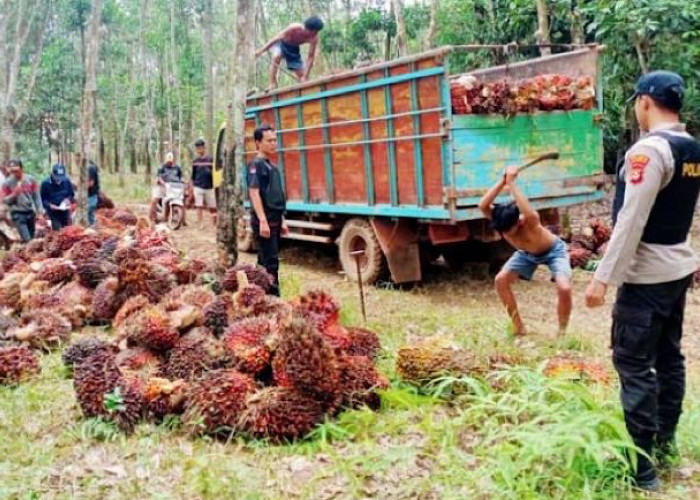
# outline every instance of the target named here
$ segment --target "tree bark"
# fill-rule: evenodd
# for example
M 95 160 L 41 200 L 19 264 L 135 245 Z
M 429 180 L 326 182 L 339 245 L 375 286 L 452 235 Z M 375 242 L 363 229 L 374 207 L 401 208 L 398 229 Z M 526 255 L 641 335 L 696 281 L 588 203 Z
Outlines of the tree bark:
M 439 7 L 439 0 L 430 0 L 430 18 L 428 30 L 426 34 L 425 43 L 427 49 L 431 49 L 435 47 L 437 30 L 437 15 Z
M 183 111 L 182 104 L 182 100 L 179 82 L 179 73 L 177 63 L 175 36 L 175 6 L 176 2 L 172 1 L 171 4 L 170 18 L 171 22 L 170 27 L 171 55 L 172 77 L 172 83 L 176 90 L 178 109 L 177 118 L 178 116 L 177 151 L 173 144 L 172 150 L 176 155 L 176 162 L 181 162 L 182 126 L 183 121 L 182 116 Z
M 236 70 L 233 81 L 232 92 L 232 104 L 229 108 L 226 133 L 226 161 L 223 172 L 224 182 L 220 191 L 221 203 L 221 215 L 218 220 L 217 240 L 219 253 L 219 261 L 222 266 L 227 267 L 235 264 L 238 258 L 237 241 L 237 227 L 238 217 L 242 209 L 241 177 L 245 169 L 244 138 L 246 95 L 249 71 L 253 61 L 254 47 L 253 37 L 248 36 L 249 27 L 255 24 L 255 0 L 239 0 L 237 7 L 236 30 L 236 41 L 232 57 Z
M 403 13 L 403 0 L 391 0 L 397 25 L 397 38 L 399 57 L 404 57 L 408 55 L 408 45 L 405 24 Z
M 77 218 L 78 223 L 87 224 L 87 213 L 88 179 L 87 170 L 88 160 L 92 154 L 91 147 L 92 125 L 94 110 L 95 95 L 97 90 L 96 73 L 97 60 L 99 56 L 99 28 L 101 17 L 101 0 L 93 0 L 91 17 L 89 22 L 85 74 L 85 89 L 83 97 L 81 119 L 81 163 L 79 167 L 78 203 Z
M 547 0 L 536 0 L 537 13 L 538 25 L 538 29 L 535 35 L 538 44 L 550 44 L 550 31 L 548 17 Z M 541 47 L 540 50 L 542 56 L 551 54 L 551 48 L 547 47 Z
M 214 138 L 214 93 L 213 70 L 213 31 L 214 27 L 213 4 L 213 0 L 204 0 L 204 10 L 202 20 L 203 41 L 204 49 L 205 91 L 205 129 L 207 146 L 211 152 Z
M 572 43 L 577 44 L 583 44 L 585 41 L 584 29 L 581 11 L 578 6 L 578 0 L 572 0 L 571 7 L 571 21 L 572 25 L 571 29 Z

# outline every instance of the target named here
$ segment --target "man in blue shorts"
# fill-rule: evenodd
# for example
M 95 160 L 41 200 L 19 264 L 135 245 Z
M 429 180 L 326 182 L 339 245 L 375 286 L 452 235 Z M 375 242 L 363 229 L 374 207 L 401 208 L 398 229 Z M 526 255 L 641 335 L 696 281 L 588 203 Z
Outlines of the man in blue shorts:
M 279 66 L 283 57 L 286 62 L 287 68 L 295 74 L 299 82 L 307 81 L 314 63 L 316 50 L 319 40 L 319 32 L 325 27 L 323 22 L 318 16 L 310 16 L 303 24 L 293 23 L 270 40 L 260 49 L 256 53 L 256 59 L 272 48 L 272 61 L 270 71 L 270 81 L 269 90 L 277 87 L 277 75 Z M 300 46 L 307 43 L 309 44 L 307 63 L 303 61 L 300 52 Z
M 496 290 L 512 321 L 515 335 L 524 335 L 526 330 L 518 309 L 516 300 L 512 290 L 512 284 L 519 279 L 531 280 L 535 270 L 540 265 L 547 265 L 558 290 L 558 307 L 559 333 L 563 334 L 567 328 L 572 309 L 571 266 L 565 243 L 541 224 L 539 214 L 531 206 L 528 200 L 519 189 L 515 183 L 518 173 L 518 167 L 509 167 L 502 178 L 484 196 L 479 203 L 479 207 L 492 226 L 516 251 L 503 267 L 495 279 Z M 494 201 L 506 186 L 515 202 L 493 205 Z

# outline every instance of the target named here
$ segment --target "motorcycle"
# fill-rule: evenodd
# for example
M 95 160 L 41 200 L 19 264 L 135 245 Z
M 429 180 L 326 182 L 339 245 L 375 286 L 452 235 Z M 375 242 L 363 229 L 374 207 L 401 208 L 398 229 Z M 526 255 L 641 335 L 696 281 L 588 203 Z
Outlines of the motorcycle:
M 166 222 L 169 228 L 176 231 L 182 225 L 185 213 L 184 203 L 185 191 L 185 183 L 181 182 L 165 182 L 165 194 L 158 202 L 156 208 L 156 222 Z

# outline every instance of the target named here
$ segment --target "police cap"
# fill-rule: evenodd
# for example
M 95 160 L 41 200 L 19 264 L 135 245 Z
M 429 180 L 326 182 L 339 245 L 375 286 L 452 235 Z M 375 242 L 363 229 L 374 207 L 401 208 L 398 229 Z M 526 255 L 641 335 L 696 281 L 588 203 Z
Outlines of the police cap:
M 655 71 L 644 75 L 639 79 L 635 87 L 635 92 L 628 102 L 635 100 L 638 96 L 648 95 L 663 106 L 669 109 L 677 111 L 681 109 L 685 90 L 684 80 L 681 76 L 675 73 L 667 71 Z

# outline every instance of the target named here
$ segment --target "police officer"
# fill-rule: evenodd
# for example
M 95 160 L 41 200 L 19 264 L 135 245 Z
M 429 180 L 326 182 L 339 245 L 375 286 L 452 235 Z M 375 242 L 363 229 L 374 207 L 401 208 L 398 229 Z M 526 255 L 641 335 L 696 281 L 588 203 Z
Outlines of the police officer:
M 682 329 L 686 292 L 696 268 L 696 257 L 687 239 L 700 187 L 700 144 L 687 133 L 679 117 L 684 91 L 684 81 L 675 73 L 656 71 L 643 76 L 638 82 L 633 97 L 636 117 L 644 135 L 627 153 L 618 180 L 617 199 L 622 199 L 608 250 L 586 292 L 586 303 L 589 308 L 603 305 L 607 286 L 619 285 L 613 312 L 612 341 L 613 361 L 621 382 L 621 399 L 628 431 L 636 444 L 646 455 L 639 455 L 635 479 L 637 487 L 654 491 L 660 487 L 655 465 L 648 457 L 658 460 L 659 465 L 666 465 L 676 453 L 675 434 L 685 392 L 685 369 L 681 346 Z
M 284 218 L 286 207 L 286 201 L 279 169 L 270 160 L 277 150 L 277 143 L 276 132 L 271 126 L 264 124 L 254 130 L 254 138 L 257 150 L 257 155 L 248 165 L 247 181 L 249 196 L 253 209 L 251 216 L 251 220 L 254 236 L 258 244 L 258 264 L 265 268 L 272 276 L 274 281 L 270 294 L 280 296 L 278 276 L 279 262 L 278 254 L 281 236 L 289 233 Z

